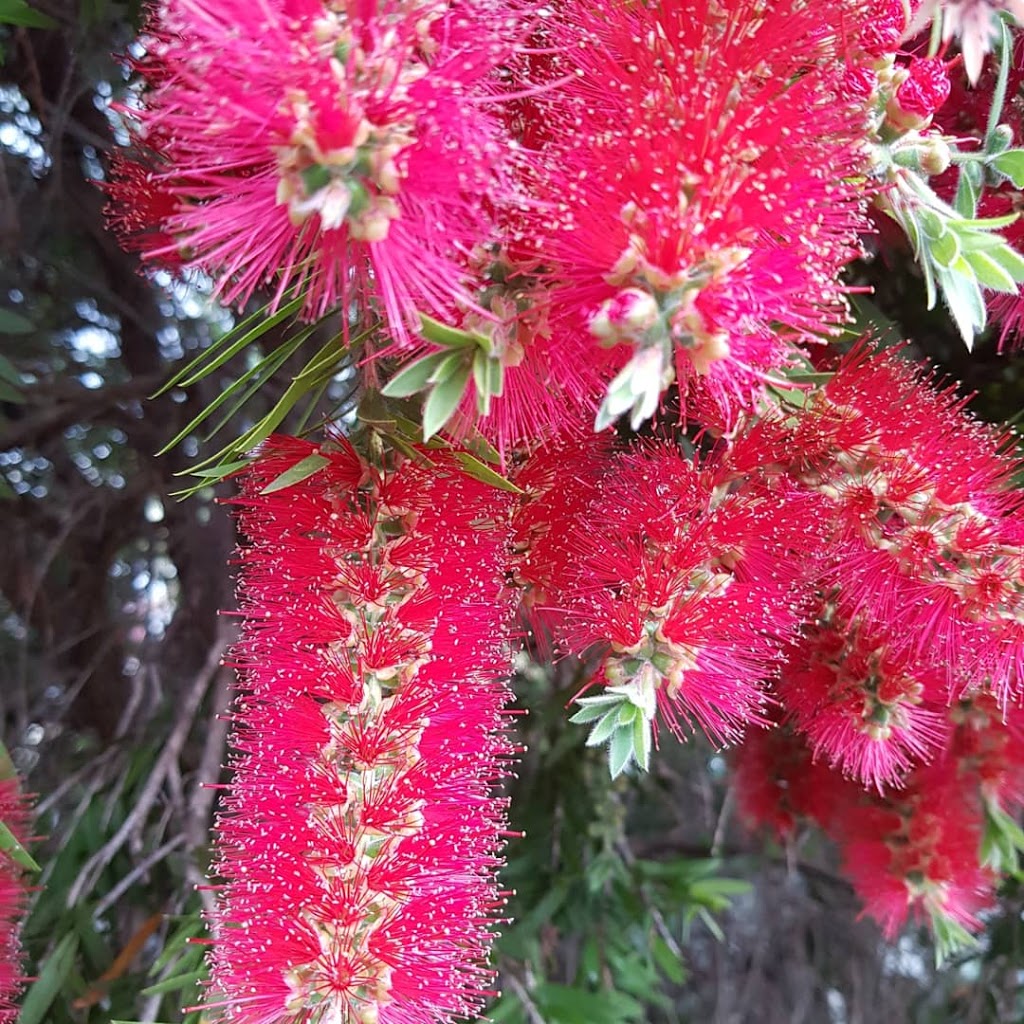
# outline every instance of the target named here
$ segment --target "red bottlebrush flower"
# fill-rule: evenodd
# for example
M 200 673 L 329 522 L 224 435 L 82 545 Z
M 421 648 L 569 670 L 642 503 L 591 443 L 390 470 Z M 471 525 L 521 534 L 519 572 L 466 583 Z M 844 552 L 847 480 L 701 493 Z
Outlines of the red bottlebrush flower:
M 493 792 L 512 750 L 501 728 L 509 660 L 510 598 L 503 588 L 506 497 L 445 467 L 428 472 L 409 462 L 384 473 L 367 468 L 348 447 L 324 451 L 330 463 L 316 475 L 287 489 L 263 495 L 263 487 L 315 447 L 286 439 L 270 442 L 248 477 L 243 497 L 242 606 L 247 619 L 237 652 L 244 688 L 236 707 L 234 779 L 219 826 L 219 872 L 226 881 L 218 908 L 209 1007 L 234 1024 L 298 1024 L 312 1020 L 419 1024 L 478 1015 L 493 977 L 486 967 L 491 927 L 501 903 L 495 884 L 505 803 Z
M 1015 814 L 1024 804 L 1024 710 L 1017 703 L 1003 707 L 989 694 L 974 694 L 957 702 L 950 710 L 950 717 L 955 726 L 949 756 L 955 760 L 961 773 L 968 773 L 977 780 L 981 797 L 988 804 Z
M 736 740 L 748 723 L 764 721 L 765 681 L 774 671 L 784 645 L 795 629 L 805 598 L 802 571 L 813 547 L 814 525 L 777 495 L 765 496 L 756 487 L 731 493 L 712 469 L 700 470 L 668 445 L 652 445 L 616 459 L 586 506 L 562 534 L 564 541 L 548 555 L 557 563 L 547 574 L 554 581 L 547 599 L 565 617 L 559 628 L 565 647 L 576 653 L 596 645 L 606 653 L 592 683 L 641 691 L 652 716 L 656 703 L 670 729 L 680 733 L 682 723 L 699 725 L 716 743 Z M 551 499 L 556 508 L 561 495 L 556 487 Z
M 13 1024 L 19 1013 L 17 998 L 25 979 L 21 963 L 22 955 L 19 937 L 20 926 L 27 904 L 27 892 L 24 882 L 24 869 L 8 854 L 0 852 L 0 1024 Z M 28 840 L 29 814 L 27 805 L 20 792 L 17 778 L 0 779 L 0 822 L 6 826 L 23 845 Z
M 119 153 L 112 157 L 110 180 L 102 186 L 110 199 L 105 210 L 110 225 L 118 235 L 124 248 L 130 252 L 161 252 L 160 257 L 151 261 L 169 270 L 179 270 L 184 262 L 173 237 L 161 228 L 177 211 L 177 201 L 164 182 L 159 181 L 155 170 Z
M 772 728 L 749 730 L 731 756 L 737 804 L 741 815 L 750 828 L 769 830 L 779 840 L 791 838 L 801 821 L 807 821 L 827 827 L 838 801 L 853 784 L 814 758 L 810 749 L 796 731 L 781 722 L 782 710 L 776 707 L 771 714 Z
M 496 72 L 524 35 L 523 8 L 493 0 L 473 0 L 455 5 L 396 0 L 370 5 L 350 1 L 334 6 L 315 0 L 271 0 L 255 11 L 239 0 L 200 4 L 190 0 L 167 0 L 150 22 L 146 56 L 135 65 L 151 88 L 141 93 L 133 133 L 160 158 L 152 183 L 174 199 L 174 208 L 152 227 L 188 252 L 187 264 L 211 274 L 224 301 L 241 304 L 258 288 L 276 280 L 275 304 L 290 292 L 306 293 L 305 313 L 311 317 L 354 302 L 376 301 L 400 340 L 405 339 L 417 307 L 440 313 L 455 299 L 472 304 L 465 259 L 472 246 L 493 238 L 494 214 L 517 194 L 510 177 L 510 150 L 496 110 Z M 156 259 L 169 255 L 160 247 L 147 250 Z
M 833 609 L 829 609 L 802 637 L 798 650 L 789 657 L 778 685 L 778 695 L 789 720 L 805 735 L 814 755 L 863 785 L 881 790 L 886 785 L 901 786 L 903 776 L 914 766 L 925 763 L 942 750 L 948 731 L 946 713 L 947 677 L 945 671 L 893 649 L 881 627 L 846 620 Z
M 566 5 L 548 29 L 565 52 L 558 69 L 576 78 L 553 95 L 544 112 L 553 129 L 543 146 L 536 188 L 538 198 L 537 251 L 548 266 L 554 324 L 589 333 L 604 346 L 621 345 L 618 374 L 597 418 L 600 427 L 629 409 L 635 425 L 655 412 L 661 391 L 677 376 L 682 388 L 709 392 L 730 419 L 760 391 L 766 374 L 789 359 L 788 340 L 818 338 L 846 317 L 838 271 L 858 254 L 865 196 L 862 184 L 863 107 L 842 93 L 845 39 L 841 26 L 860 15 L 851 3 L 841 17 L 836 5 L 775 0 L 767 5 L 747 0 L 716 8 L 698 0 L 674 0 L 656 5 Z
M 925 128 L 948 98 L 951 90 L 950 78 L 945 63 L 939 58 L 911 58 L 908 65 L 897 73 L 903 79 L 894 89 L 886 109 L 887 122 L 901 131 Z
M 958 780 L 951 761 L 912 773 L 905 788 L 887 797 L 862 798 L 835 811 L 833 827 L 844 848 L 844 869 L 864 903 L 864 912 L 877 920 L 888 938 L 892 939 L 910 916 L 927 917 L 936 928 L 946 922 L 969 933 L 982 927 L 977 914 L 993 902 L 994 875 L 979 865 L 982 816 L 970 782 Z

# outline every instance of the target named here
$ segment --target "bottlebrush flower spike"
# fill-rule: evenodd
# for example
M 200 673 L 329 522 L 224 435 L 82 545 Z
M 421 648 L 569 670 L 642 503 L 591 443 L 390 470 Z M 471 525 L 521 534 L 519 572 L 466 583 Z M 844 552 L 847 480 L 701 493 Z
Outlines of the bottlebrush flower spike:
M 22 954 L 19 936 L 20 927 L 27 905 L 27 891 L 24 880 L 25 868 L 12 854 L 11 850 L 0 847 L 0 1024 L 13 1024 L 19 1015 L 17 998 L 25 980 L 21 962 Z M 0 820 L 18 843 L 23 845 L 28 840 L 29 820 L 28 807 L 20 791 L 17 777 L 0 778 Z
M 240 521 L 250 544 L 241 550 L 241 596 L 245 625 L 236 653 L 243 672 L 243 692 L 236 705 L 234 780 L 219 825 L 218 873 L 226 880 L 217 910 L 209 1010 L 233 1024 L 419 1024 L 478 1015 L 493 980 L 485 962 L 501 900 L 495 886 L 506 803 L 493 792 L 512 750 L 501 728 L 508 695 L 510 599 L 503 589 L 506 497 L 445 467 L 427 471 L 408 461 L 387 472 L 370 469 L 347 446 L 322 450 L 330 463 L 317 474 L 284 490 L 263 494 L 264 487 L 315 447 L 295 440 L 271 440 L 246 480 Z
M 951 387 L 941 391 L 893 351 L 874 353 L 862 345 L 843 359 L 833 377 L 808 405 L 790 440 L 796 477 L 829 500 L 838 529 L 831 583 L 838 589 L 837 604 L 846 618 L 866 616 L 914 658 L 923 655 L 949 667 L 954 693 L 973 687 L 990 688 L 1003 699 L 1021 685 L 1024 662 L 1024 636 L 1016 617 L 1024 599 L 1021 571 L 1024 539 L 1019 523 L 1021 499 L 1009 481 L 1018 464 L 1001 433 L 971 419 Z
M 778 840 L 792 838 L 802 822 L 813 822 L 825 828 L 831 819 L 840 792 L 853 784 L 814 758 L 803 737 L 783 722 L 781 709 L 777 706 L 769 711 L 770 728 L 748 730 L 742 742 L 733 751 L 730 759 L 738 807 L 742 817 L 750 828 L 769 830 Z
M 701 727 L 716 744 L 736 740 L 748 724 L 764 722 L 765 682 L 775 672 L 782 650 L 794 631 L 807 598 L 805 568 L 813 559 L 816 532 L 810 506 L 799 494 L 765 494 L 754 485 L 734 492 L 711 468 L 699 469 L 670 446 L 656 443 L 620 457 L 605 473 L 603 483 L 566 533 L 548 600 L 564 614 L 558 630 L 566 650 L 578 653 L 595 646 L 605 654 L 591 685 L 605 687 L 584 698 L 574 720 L 594 724 L 590 743 L 609 741 L 612 772 L 621 771 L 631 758 L 644 767 L 650 744 L 642 735 L 641 718 L 649 734 L 657 709 L 670 730 L 680 735 L 684 725 Z M 635 730 L 632 754 L 626 749 L 625 727 Z
M 933 927 L 942 953 L 964 942 L 982 926 L 978 913 L 992 904 L 995 876 L 979 864 L 982 819 L 972 780 L 958 778 L 955 762 L 947 760 L 911 774 L 904 788 L 884 797 L 852 797 L 848 805 L 836 807 L 832 828 L 844 849 L 844 868 L 865 905 L 865 912 L 879 921 L 887 938 L 892 939 L 910 916 L 924 917 Z
M 797 650 L 788 658 L 776 691 L 789 719 L 805 736 L 815 756 L 863 785 L 881 790 L 886 785 L 899 786 L 910 768 L 930 760 L 943 749 L 949 729 L 946 716 L 947 672 L 892 648 L 883 625 L 845 619 L 834 607 L 826 607 L 815 623 L 804 632 Z
M 176 238 L 171 252 L 186 251 L 188 264 L 211 275 L 224 302 L 241 305 L 258 288 L 276 280 L 275 305 L 286 295 L 304 294 L 309 317 L 373 297 L 400 340 L 406 339 L 417 308 L 443 313 L 454 297 L 472 303 L 464 254 L 492 237 L 494 216 L 517 194 L 510 177 L 510 150 L 497 111 L 496 69 L 510 57 L 525 31 L 524 6 L 493 0 L 473 0 L 455 5 L 427 0 L 384 0 L 380 3 L 269 0 L 256 9 L 240 0 L 165 0 L 149 22 L 145 56 L 135 64 L 150 89 L 141 91 L 131 130 L 140 148 L 156 151 L 151 185 L 175 200 L 153 231 Z M 170 246 L 149 247 L 150 257 L 166 260 Z
M 760 392 L 766 375 L 788 361 L 792 340 L 818 340 L 846 318 L 839 270 L 859 253 L 858 234 L 864 227 L 863 102 L 844 93 L 846 26 L 863 20 L 864 10 L 855 3 L 744 0 L 712 6 L 700 0 L 671 0 L 657 4 L 562 4 L 547 30 L 564 51 L 558 70 L 577 78 L 534 106 L 542 108 L 553 129 L 542 143 L 535 190 L 538 198 L 537 250 L 550 267 L 554 324 L 592 334 L 595 344 L 615 347 L 618 369 L 596 418 L 598 430 L 628 411 L 634 428 L 653 414 L 668 383 L 710 392 L 730 420 Z

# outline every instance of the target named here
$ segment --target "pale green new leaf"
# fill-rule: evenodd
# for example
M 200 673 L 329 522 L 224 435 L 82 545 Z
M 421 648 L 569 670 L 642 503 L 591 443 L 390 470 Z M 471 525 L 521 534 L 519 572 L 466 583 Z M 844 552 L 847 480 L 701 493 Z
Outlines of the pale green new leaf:
M 449 357 L 449 353 L 441 351 L 429 354 L 408 365 L 397 374 L 380 390 L 384 396 L 396 398 L 410 397 L 424 389 L 433 375 L 445 360 Z
M 471 372 L 471 367 L 469 361 L 463 360 L 461 364 L 454 367 L 446 377 L 438 380 L 425 401 L 423 411 L 423 431 L 424 439 L 429 441 L 449 420 L 460 404 L 466 391 Z
M 612 736 L 608 746 L 608 759 L 610 776 L 614 779 L 619 776 L 634 757 L 633 729 L 631 728 L 617 730 Z
M 980 283 L 985 287 L 1001 293 L 1016 295 L 1018 288 L 1018 284 L 1010 274 L 990 255 L 982 251 L 964 252 L 964 257 L 971 267 Z

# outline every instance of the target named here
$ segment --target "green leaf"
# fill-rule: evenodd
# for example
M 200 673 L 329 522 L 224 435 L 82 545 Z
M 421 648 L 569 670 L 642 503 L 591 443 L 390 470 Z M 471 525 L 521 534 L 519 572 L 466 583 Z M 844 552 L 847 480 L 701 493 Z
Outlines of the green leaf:
M 0 401 L 4 401 L 15 404 L 24 404 L 27 400 L 24 394 L 13 387 L 5 381 L 0 378 Z
M 0 378 L 17 387 L 23 386 L 23 380 L 21 374 L 8 358 L 0 354 Z
M 957 222 L 958 228 L 975 228 L 987 231 L 998 231 L 1015 223 L 1019 218 L 1019 214 L 1014 213 L 996 217 L 963 219 Z
M 148 996 L 180 991 L 188 987 L 194 986 L 207 977 L 206 968 L 165 979 L 141 990 L 141 994 Z
M 998 239 L 1002 244 L 985 250 L 990 258 L 996 261 L 1018 283 L 1024 282 L 1024 257 L 1015 250 L 1001 238 Z
M 975 187 L 965 167 L 961 167 L 958 179 L 958 183 L 953 205 L 957 212 L 962 216 L 968 218 L 974 218 L 977 212 L 977 206 L 980 192 Z
M 23 0 L 0 0 L 0 23 L 32 28 L 51 29 L 59 28 L 59 23 L 52 18 L 32 8 Z M 0 333 L 10 333 L 5 332 L 0 329 Z
M 36 330 L 34 324 L 22 315 L 11 310 L 0 308 L 0 335 L 23 335 L 32 333 Z M 0 0 L 0 10 L 5 1 Z M 0 21 L 3 21 L 2 15 Z
M 199 381 L 221 366 L 276 326 L 296 313 L 301 309 L 304 299 L 296 298 L 285 304 L 274 314 L 267 316 L 268 306 L 263 307 L 230 330 L 221 338 L 201 352 L 184 367 L 173 375 L 152 397 L 158 397 L 175 386 L 186 387 Z
M 651 729 L 651 721 L 638 712 L 634 718 L 632 729 L 633 734 L 632 739 L 635 760 L 640 768 L 645 772 L 649 770 L 649 766 L 652 742 Z
M 461 465 L 465 473 L 472 478 L 502 490 L 518 494 L 524 493 L 519 487 L 468 452 L 460 451 L 454 451 L 454 456 Z
M 958 922 L 940 913 L 931 913 L 931 919 L 932 929 L 935 940 L 936 964 L 938 968 L 951 956 L 961 950 L 977 946 L 979 941 Z
M 74 964 L 79 942 L 77 935 L 69 932 L 62 938 L 46 961 L 38 977 L 25 994 L 16 1024 L 42 1024 L 51 1006 L 70 975 Z
M 263 385 L 305 339 L 300 335 L 257 362 L 221 392 L 166 444 L 156 454 L 160 456 L 173 449 L 210 417 L 219 407 L 241 391 L 241 397 L 229 407 L 227 412 L 207 436 L 214 437 L 225 424 Z
M 408 398 L 425 388 L 432 375 L 450 354 L 446 352 L 431 352 L 430 355 L 425 355 L 394 375 L 381 389 L 381 393 L 389 398 Z
M 490 342 L 483 336 L 457 329 L 441 323 L 426 315 L 420 313 L 421 328 L 420 332 L 424 339 L 445 347 L 458 349 L 481 346 L 484 342 L 489 349 Z
M 464 396 L 471 372 L 471 367 L 469 361 L 465 361 L 444 379 L 435 384 L 424 404 L 423 415 L 423 439 L 428 440 L 444 427 L 458 407 Z
M 962 256 L 952 268 L 937 268 L 944 298 L 954 320 L 968 349 L 972 349 L 975 336 L 984 328 L 986 321 L 986 309 L 983 295 L 970 265 Z
M 601 718 L 608 710 L 607 705 L 596 705 L 582 708 L 575 712 L 568 720 L 571 724 L 584 724 Z
M 956 234 L 952 231 L 946 230 L 930 240 L 929 251 L 936 263 L 945 268 L 952 267 L 960 255 L 960 245 Z
M 41 870 L 39 866 L 5 823 L 0 820 L 0 852 L 8 855 L 18 864 L 31 871 L 37 872 Z
M 608 749 L 608 757 L 609 771 L 612 779 L 617 778 L 624 770 L 634 756 L 633 733 L 631 728 L 619 729 L 612 734 Z
M 261 490 L 259 494 L 266 495 L 290 487 L 311 477 L 330 464 L 330 460 L 318 453 L 312 453 L 304 458 L 279 475 Z
M 1024 188 L 1024 149 L 1011 149 L 999 154 L 991 160 L 990 165 L 1011 180 L 1015 188 Z
M 586 741 L 586 746 L 593 747 L 602 745 L 618 732 L 620 724 L 618 718 L 620 706 L 616 706 L 604 714 L 604 715 L 590 733 Z
M 964 252 L 965 258 L 983 286 L 1001 293 L 1015 295 L 1018 289 L 1017 281 L 990 255 L 982 251 Z

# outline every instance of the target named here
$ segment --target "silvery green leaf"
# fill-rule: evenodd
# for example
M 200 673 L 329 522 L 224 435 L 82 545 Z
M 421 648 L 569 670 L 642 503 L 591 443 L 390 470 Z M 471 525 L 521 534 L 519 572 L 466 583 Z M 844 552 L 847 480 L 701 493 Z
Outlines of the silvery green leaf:
M 594 727 L 587 739 L 586 744 L 589 747 L 599 746 L 606 742 L 619 728 L 620 724 L 618 718 L 619 709 L 615 708 L 607 713 Z
M 631 728 L 617 730 L 613 735 L 608 747 L 608 757 L 610 776 L 614 779 L 619 776 L 634 757 L 633 733 Z

